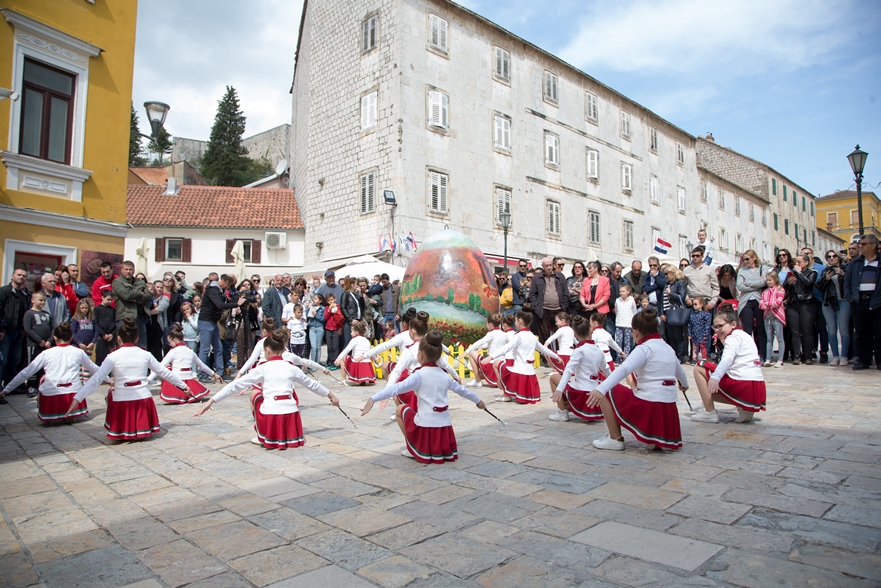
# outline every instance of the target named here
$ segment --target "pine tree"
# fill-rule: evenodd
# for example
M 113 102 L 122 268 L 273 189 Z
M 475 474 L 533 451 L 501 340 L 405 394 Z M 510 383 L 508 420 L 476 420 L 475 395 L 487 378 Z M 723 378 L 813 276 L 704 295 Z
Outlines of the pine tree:
M 142 147 L 140 141 L 139 121 L 138 116 L 132 103 L 131 110 L 130 135 L 129 158 L 129 167 L 143 167 L 146 163 L 146 159 L 142 153 Z
M 163 155 L 171 153 L 173 148 L 172 136 L 167 132 L 164 127 L 160 127 L 158 136 L 155 140 L 151 139 L 148 144 L 148 150 L 157 155 L 156 159 L 151 162 L 151 166 L 162 166 L 166 164 L 163 159 Z
M 251 163 L 242 142 L 246 119 L 239 107 L 239 101 L 235 90 L 232 86 L 227 86 L 225 95 L 219 102 L 207 147 L 202 159 L 200 172 L 212 185 L 227 186 L 243 186 Z

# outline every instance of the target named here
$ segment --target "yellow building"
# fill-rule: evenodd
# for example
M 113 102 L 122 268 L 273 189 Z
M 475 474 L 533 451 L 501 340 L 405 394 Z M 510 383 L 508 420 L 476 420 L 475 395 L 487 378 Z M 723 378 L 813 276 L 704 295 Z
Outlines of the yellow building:
M 859 235 L 859 223 L 858 216 L 857 195 L 855 190 L 847 190 L 821 197 L 816 200 L 817 216 L 816 214 L 818 228 L 824 229 L 843 239 L 846 244 L 855 241 Z M 862 199 L 864 232 L 872 233 L 881 238 L 881 201 L 874 192 L 862 192 Z
M 0 252 L 3 258 L 2 283 L 7 284 L 16 265 L 23 264 L 29 272 L 29 288 L 45 267 L 78 262 L 84 283 L 97 274 L 100 260 L 120 261 L 124 249 L 129 137 L 137 0 L 92 1 L 80 0 L 0 0 L 0 88 L 15 93 L 0 101 L 0 236 Z

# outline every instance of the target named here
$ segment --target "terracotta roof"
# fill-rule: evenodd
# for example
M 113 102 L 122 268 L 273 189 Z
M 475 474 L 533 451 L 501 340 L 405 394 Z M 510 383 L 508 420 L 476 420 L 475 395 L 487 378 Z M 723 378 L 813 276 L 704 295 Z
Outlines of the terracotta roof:
M 277 189 L 200 186 L 185 185 L 180 187 L 176 195 L 163 195 L 165 188 L 161 186 L 139 185 L 128 185 L 126 221 L 133 226 L 191 227 L 198 228 L 249 228 L 272 229 L 304 229 L 293 189 Z
M 158 186 L 165 186 L 169 177 L 168 170 L 164 167 L 130 167 L 131 172 L 143 180 L 146 184 Z
M 857 194 L 856 190 L 843 190 L 830 194 L 821 196 L 818 198 L 818 202 L 822 200 L 829 200 L 851 198 L 855 199 Z M 872 198 L 881 200 L 873 191 L 862 191 L 862 198 Z

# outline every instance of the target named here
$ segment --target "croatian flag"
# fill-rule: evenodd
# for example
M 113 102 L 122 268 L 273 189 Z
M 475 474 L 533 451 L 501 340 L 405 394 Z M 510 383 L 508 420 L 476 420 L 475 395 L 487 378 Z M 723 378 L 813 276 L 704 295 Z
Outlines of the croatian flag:
M 667 255 L 668 251 L 672 246 L 672 244 L 663 240 L 659 237 L 656 241 L 654 248 L 654 252 L 655 251 L 663 255 Z
M 390 244 L 390 248 L 392 252 L 395 252 L 396 250 L 396 244 L 394 238 L 391 236 L 393 235 L 387 235 L 389 236 Z
M 407 240 L 410 244 L 412 246 L 413 250 L 417 250 L 418 249 L 415 238 L 412 232 L 409 232 L 408 237 L 407 235 Z

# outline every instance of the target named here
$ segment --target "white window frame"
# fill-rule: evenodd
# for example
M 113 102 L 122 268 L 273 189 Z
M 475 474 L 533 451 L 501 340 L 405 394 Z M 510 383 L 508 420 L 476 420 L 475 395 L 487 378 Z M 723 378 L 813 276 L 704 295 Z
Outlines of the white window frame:
M 165 238 L 165 244 L 164 259 L 167 261 L 182 261 L 183 238 Z M 171 245 L 173 242 L 178 244 L 178 253 L 177 257 L 172 257 L 170 252 L 171 250 Z
M 595 124 L 598 123 L 598 99 L 595 94 L 585 91 L 585 116 L 586 120 Z
M 691 253 L 688 249 L 688 244 L 689 240 L 687 236 L 679 234 L 678 238 L 679 250 L 679 255 L 680 259 L 684 258 L 689 259 L 690 253 Z
M 378 24 L 379 16 L 375 14 L 362 21 L 361 34 L 361 53 L 365 54 L 370 52 L 377 48 L 379 43 L 379 26 Z
M 741 197 L 735 194 L 734 197 L 735 216 L 740 217 L 741 215 Z
M 650 145 L 649 147 L 651 151 L 657 153 L 658 149 L 658 133 L 656 128 L 650 128 Z
M 708 184 L 705 180 L 701 180 L 700 185 L 700 198 L 701 202 L 706 203 L 708 199 Z
M 545 163 L 547 166 L 558 167 L 560 166 L 560 140 L 559 136 L 546 130 L 544 134 L 545 152 Z
M 362 96 L 360 101 L 361 119 L 361 131 L 373 129 L 377 127 L 378 101 L 378 91 L 374 90 Z
M 494 46 L 493 59 L 493 75 L 495 79 L 508 83 L 510 82 L 510 53 L 502 47 Z
M 544 69 L 542 80 L 542 92 L 544 100 L 552 104 L 557 105 L 558 101 L 559 88 L 558 87 L 558 76 L 552 72 Z
M 717 191 L 718 195 L 718 200 L 719 200 L 718 204 L 719 210 L 724 210 L 726 209 L 725 198 L 725 193 L 723 189 L 719 187 Z
M 586 176 L 588 179 L 597 180 L 599 179 L 599 150 L 587 148 L 586 153 Z
M 661 231 L 660 228 L 656 227 L 652 227 L 651 232 L 652 237 L 651 238 L 651 246 L 654 247 L 661 235 Z
M 631 117 L 630 113 L 622 110 L 620 113 L 620 124 L 619 131 L 621 136 L 627 139 L 630 139 L 632 134 L 632 124 Z
M 498 227 L 502 225 L 500 216 L 502 212 L 507 212 L 510 214 L 512 211 L 512 191 L 509 187 L 497 186 L 495 188 L 495 197 L 496 201 L 495 210 L 495 223 Z
M 735 254 L 738 255 L 742 254 L 744 250 L 743 245 L 743 237 L 741 233 L 737 231 L 735 238 Z
M 686 213 L 687 198 L 686 191 L 685 187 L 681 186 L 677 186 L 677 206 L 680 213 Z
M 376 208 L 376 171 L 372 170 L 360 176 L 359 185 L 359 210 L 360 214 L 367 214 L 375 212 Z
M 429 47 L 444 54 L 448 54 L 449 50 L 449 25 L 447 20 L 435 14 L 429 14 L 428 25 L 428 43 Z
M 449 177 L 446 173 L 435 170 L 429 170 L 428 208 L 430 212 L 440 214 L 448 214 L 449 210 Z
M 98 56 L 102 50 L 98 47 L 27 17 L 10 9 L 3 9 L 2 14 L 6 21 L 14 25 L 12 60 L 11 90 L 21 95 L 23 91 L 24 62 L 26 58 L 47 64 L 74 76 L 73 116 L 71 121 L 70 156 L 68 165 L 19 154 L 21 135 L 22 100 L 9 101 L 10 118 L 8 151 L 0 151 L 0 157 L 8 169 L 6 188 L 12 190 L 21 190 L 78 202 L 82 202 L 82 184 L 92 175 L 92 171 L 83 169 L 90 63 L 90 58 Z
M 729 247 L 728 246 L 728 236 L 726 228 L 720 226 L 720 237 L 719 241 L 720 243 L 719 248 L 724 251 L 728 251 Z
M 837 229 L 839 225 L 838 224 L 838 214 L 837 210 L 832 212 L 827 212 L 826 226 L 829 227 L 831 226 L 832 228 Z M 830 219 L 835 219 L 832 223 Z
M 546 230 L 549 235 L 559 237 L 561 234 L 561 205 L 559 202 L 551 200 L 546 200 Z
M 763 227 L 767 227 L 768 222 L 767 209 L 762 208 L 762 225 Z
M 650 179 L 650 199 L 651 203 L 656 204 L 660 204 L 660 191 L 659 180 L 657 176 L 651 174 Z
M 624 219 L 622 227 L 623 234 L 622 235 L 622 241 L 623 249 L 629 252 L 634 250 L 634 224 L 632 220 Z
M 633 179 L 633 170 L 632 165 L 628 163 L 622 162 L 621 165 L 621 187 L 624 192 L 632 193 Z
M 677 162 L 680 166 L 685 164 L 685 152 L 684 145 L 680 142 L 676 142 L 677 154 Z
M 438 129 L 445 131 L 449 130 L 449 98 L 447 94 L 437 89 L 429 89 L 427 93 L 427 121 L 429 128 Z
M 599 211 L 588 210 L 588 239 L 590 243 L 595 244 L 601 243 L 601 216 Z
M 494 133 L 494 148 L 508 152 L 511 152 L 511 119 L 504 115 L 495 112 L 493 125 Z
M 748 218 L 749 222 L 755 222 L 755 207 L 753 203 L 749 203 L 748 206 Z

